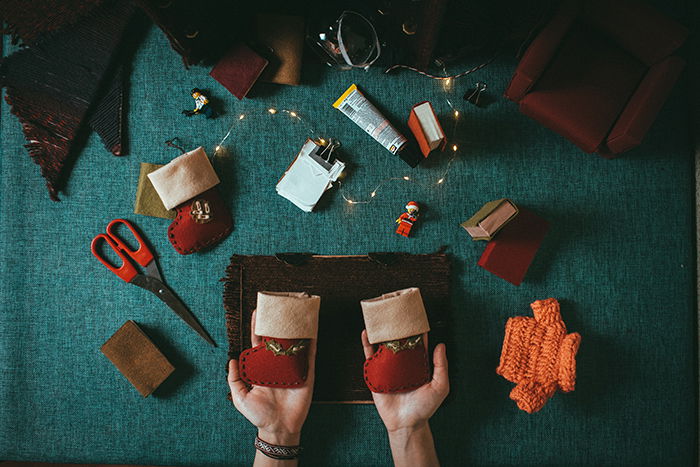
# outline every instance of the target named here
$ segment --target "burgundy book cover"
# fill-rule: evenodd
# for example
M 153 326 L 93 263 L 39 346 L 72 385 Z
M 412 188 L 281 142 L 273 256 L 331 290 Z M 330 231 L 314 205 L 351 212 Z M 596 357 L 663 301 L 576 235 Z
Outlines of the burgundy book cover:
M 244 44 L 235 44 L 214 67 L 209 75 L 220 83 L 235 96 L 239 99 L 243 99 L 257 80 L 269 62 Z
M 487 245 L 477 265 L 515 285 L 520 285 L 544 238 L 549 228 L 549 223 L 533 212 L 526 209 L 520 208 L 518 215 L 504 227 L 500 231 Z

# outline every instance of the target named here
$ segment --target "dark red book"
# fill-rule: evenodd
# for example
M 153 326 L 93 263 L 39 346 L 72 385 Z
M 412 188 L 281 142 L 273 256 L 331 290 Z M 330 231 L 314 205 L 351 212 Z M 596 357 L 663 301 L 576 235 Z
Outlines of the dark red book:
M 506 225 L 500 231 L 487 245 L 478 263 L 479 266 L 517 286 L 520 285 L 544 238 L 549 228 L 549 222 L 529 210 L 520 208 L 518 214 Z
M 243 44 L 235 44 L 214 67 L 209 74 L 235 96 L 239 99 L 243 99 L 257 80 L 269 62 L 247 46 Z

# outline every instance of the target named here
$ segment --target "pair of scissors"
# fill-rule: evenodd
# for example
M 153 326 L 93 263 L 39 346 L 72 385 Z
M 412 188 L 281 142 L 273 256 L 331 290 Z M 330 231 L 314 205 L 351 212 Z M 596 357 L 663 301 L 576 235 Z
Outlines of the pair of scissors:
M 215 343 L 190 311 L 167 285 L 163 281 L 154 255 L 136 229 L 129 221 L 122 219 L 115 219 L 109 223 L 106 229 L 106 233 L 99 234 L 92 240 L 91 247 L 92 254 L 108 269 L 126 282 L 140 287 L 153 293 L 168 306 L 206 341 L 216 347 Z M 101 239 L 115 252 L 122 262 L 121 267 L 116 267 L 103 257 L 98 247 Z M 138 244 L 137 248 L 133 250 L 118 236 L 115 230 L 120 223 L 128 228 Z M 134 265 L 135 263 L 145 268 L 145 274 L 140 273 Z

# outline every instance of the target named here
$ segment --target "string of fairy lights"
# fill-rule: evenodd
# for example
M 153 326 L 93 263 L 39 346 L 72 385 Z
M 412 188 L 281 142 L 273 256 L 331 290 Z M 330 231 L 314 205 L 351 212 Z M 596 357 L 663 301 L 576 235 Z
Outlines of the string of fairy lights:
M 446 94 L 446 101 L 450 108 L 453 121 L 452 136 L 447 140 L 451 142 L 447 150 L 450 156 L 444 169 L 437 178 L 428 180 L 412 177 L 408 175 L 397 177 L 386 177 L 375 184 L 373 189 L 364 197 L 347 196 L 345 192 L 345 187 L 340 180 L 336 182 L 339 186 L 340 195 L 348 205 L 360 205 L 369 204 L 376 200 L 381 190 L 386 186 L 395 182 L 404 183 L 411 183 L 429 189 L 444 186 L 448 180 L 448 176 L 454 163 L 460 154 L 459 147 L 455 142 L 455 138 L 461 117 L 461 113 L 456 109 L 449 98 L 454 82 L 453 76 L 439 79 Z M 261 109 L 239 114 L 229 126 L 225 134 L 214 148 L 214 157 L 221 156 L 226 152 L 226 142 L 233 133 L 236 127 L 246 120 L 257 117 L 275 117 L 283 115 L 305 126 L 312 140 L 323 146 L 329 144 L 330 138 L 328 140 L 320 136 L 318 132 L 295 110 L 271 107 L 266 109 Z

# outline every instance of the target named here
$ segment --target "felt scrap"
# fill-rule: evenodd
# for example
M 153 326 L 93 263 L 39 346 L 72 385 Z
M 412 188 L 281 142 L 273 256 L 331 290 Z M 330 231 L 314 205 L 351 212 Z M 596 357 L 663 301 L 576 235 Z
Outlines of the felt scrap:
M 261 81 L 289 85 L 299 85 L 301 80 L 302 57 L 304 46 L 305 28 L 304 17 L 267 14 L 261 14 L 256 16 L 256 36 L 258 41 L 268 47 L 271 52 L 269 59 L 269 65 L 263 72 L 260 78 Z
M 102 352 L 129 381 L 139 392 L 144 398 L 149 395 L 166 379 L 172 374 L 175 368 L 134 321 L 129 320 L 112 336 L 101 347 Z
M 311 339 L 317 337 L 318 329 L 318 318 L 321 300 L 319 296 L 311 296 L 303 292 L 296 293 L 280 292 L 258 292 L 256 322 L 255 331 L 256 335 L 288 339 Z
M 244 98 L 258 79 L 263 71 L 268 66 L 268 60 L 260 56 L 249 47 L 242 43 L 238 43 L 231 47 L 227 53 L 220 59 L 210 72 L 210 76 L 216 80 L 221 84 L 230 92 L 240 100 Z
M 165 209 L 161 200 L 154 188 L 147 175 L 161 167 L 161 165 L 146 163 L 141 163 L 140 168 L 140 173 L 137 186 L 136 196 L 134 209 L 134 213 L 137 214 L 168 219 L 173 219 L 177 216 L 174 211 Z
M 101 109 L 91 124 L 99 129 L 101 137 L 111 143 L 111 149 L 121 154 L 121 146 L 114 143 L 112 125 L 106 123 L 107 115 L 119 116 L 121 112 L 121 85 L 116 82 L 111 86 L 103 80 L 110 66 L 112 56 L 119 44 L 133 13 L 133 7 L 127 2 L 116 2 L 96 8 L 74 25 L 58 32 L 45 34 L 35 45 L 18 51 L 5 59 L 0 67 L 0 85 L 7 88 L 6 100 L 22 124 L 30 156 L 40 167 L 52 200 L 58 200 L 58 193 L 67 177 L 70 164 L 66 164 L 70 157 L 78 152 L 74 142 L 89 111 L 101 99 L 100 92 L 107 85 L 107 101 L 97 107 Z M 119 125 L 115 133 L 120 134 Z
M 203 148 L 199 147 L 194 150 L 186 153 L 174 159 L 166 165 L 148 174 L 149 178 L 160 197 L 166 209 L 172 209 L 219 184 L 219 179 Z
M 430 328 L 420 290 L 414 287 L 385 294 L 379 297 L 361 301 L 362 311 L 369 341 L 372 344 L 401 339 L 428 332 Z

